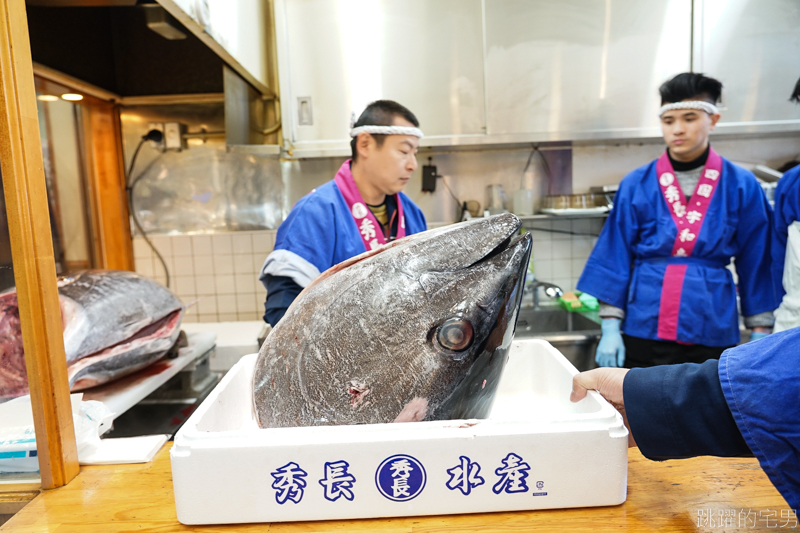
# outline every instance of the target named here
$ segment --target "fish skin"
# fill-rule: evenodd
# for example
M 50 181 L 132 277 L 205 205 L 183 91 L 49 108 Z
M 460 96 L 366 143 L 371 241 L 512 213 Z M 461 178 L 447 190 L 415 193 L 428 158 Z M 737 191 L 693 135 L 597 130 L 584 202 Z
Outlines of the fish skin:
M 515 215 L 506 214 L 418 233 L 344 262 L 323 273 L 302 292 L 264 342 L 257 359 L 253 385 L 255 414 L 260 427 L 282 427 L 353 424 L 483 417 L 487 416 L 515 328 L 520 298 L 531 247 L 530 234 L 516 237 L 521 224 Z M 437 341 L 438 327 L 450 317 L 468 318 L 474 332 L 474 342 L 460 353 L 446 350 Z
M 116 379 L 151 364 L 165 355 L 178 338 L 184 305 L 170 291 L 158 283 L 132 272 L 92 270 L 59 281 L 58 291 L 64 329 L 64 341 L 70 390 L 80 390 Z M 13 397 L 27 393 L 24 358 L 15 291 L 0 295 L 0 363 L 7 362 L 6 376 L 0 371 L 0 397 Z
M 59 296 L 61 303 L 65 337 L 65 351 L 69 363 L 129 339 L 145 327 L 162 319 L 183 305 L 173 293 L 155 281 L 132 272 L 120 271 L 90 270 L 59 282 Z

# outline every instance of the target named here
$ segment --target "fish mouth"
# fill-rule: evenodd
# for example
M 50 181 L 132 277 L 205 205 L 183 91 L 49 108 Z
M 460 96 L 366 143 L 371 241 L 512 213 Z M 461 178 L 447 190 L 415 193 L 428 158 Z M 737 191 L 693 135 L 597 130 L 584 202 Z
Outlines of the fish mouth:
M 506 238 L 498 242 L 496 246 L 486 254 L 471 264 L 468 268 L 475 266 L 488 261 L 519 245 L 523 241 L 531 241 L 531 237 L 528 233 L 520 234 L 519 231 L 522 225 L 521 221 L 516 217 L 514 216 L 516 224 L 509 233 Z
M 497 245 L 496 247 L 483 257 L 474 262 L 470 267 L 475 266 L 481 263 L 489 261 L 495 257 L 496 257 L 512 247 L 512 240 L 519 240 L 519 236 L 514 237 L 510 236 L 504 240 Z
M 475 268 L 487 263 L 495 263 L 502 266 L 503 270 L 507 273 L 495 291 L 486 295 L 485 299 L 478 303 L 480 308 L 487 309 L 492 307 L 491 302 L 497 300 L 499 294 L 510 294 L 516 286 L 518 295 L 521 295 L 532 247 L 532 239 L 531 234 L 527 233 L 510 236 L 502 242 L 487 255 L 468 268 Z M 518 307 L 520 301 L 516 301 L 510 307 Z M 506 298 L 498 298 L 502 301 Z

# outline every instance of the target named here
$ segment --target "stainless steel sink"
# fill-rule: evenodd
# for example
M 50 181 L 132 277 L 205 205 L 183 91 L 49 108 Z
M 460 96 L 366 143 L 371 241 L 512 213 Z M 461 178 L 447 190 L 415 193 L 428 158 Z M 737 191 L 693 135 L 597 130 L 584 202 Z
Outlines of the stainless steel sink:
M 597 367 L 594 360 L 595 350 L 601 336 L 601 332 L 599 323 L 579 313 L 571 313 L 559 307 L 550 307 L 530 308 L 522 307 L 520 311 L 515 332 L 515 338 L 536 338 L 548 341 L 557 349 L 581 372 Z

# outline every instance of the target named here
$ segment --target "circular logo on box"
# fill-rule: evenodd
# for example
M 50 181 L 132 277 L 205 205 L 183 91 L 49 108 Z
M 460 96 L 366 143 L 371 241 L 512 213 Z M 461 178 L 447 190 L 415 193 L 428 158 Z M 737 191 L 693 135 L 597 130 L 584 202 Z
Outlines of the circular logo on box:
M 426 485 L 426 472 L 422 464 L 412 456 L 399 454 L 392 456 L 384 460 L 377 469 L 375 477 L 376 486 L 382 495 L 393 501 L 402 502 L 411 500 L 420 494 Z

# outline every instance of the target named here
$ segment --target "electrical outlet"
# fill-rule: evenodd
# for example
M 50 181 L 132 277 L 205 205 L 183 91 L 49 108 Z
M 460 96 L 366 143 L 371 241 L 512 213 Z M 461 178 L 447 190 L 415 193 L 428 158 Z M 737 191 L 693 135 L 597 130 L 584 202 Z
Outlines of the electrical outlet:
M 164 124 L 164 142 L 166 150 L 173 150 L 180 151 L 186 147 L 183 141 L 183 134 L 185 131 L 185 127 L 183 124 L 176 122 L 168 122 Z
M 422 192 L 435 192 L 436 188 L 436 180 L 438 176 L 437 173 L 437 167 L 431 164 L 422 166 Z
M 164 133 L 164 123 L 156 122 L 150 122 L 147 126 L 147 131 L 156 130 Z M 159 150 L 163 152 L 165 148 L 163 140 L 159 144 L 154 141 L 149 141 L 152 147 Z
M 297 97 L 298 113 L 298 125 L 313 125 L 313 114 L 311 98 L 310 96 L 306 97 Z

